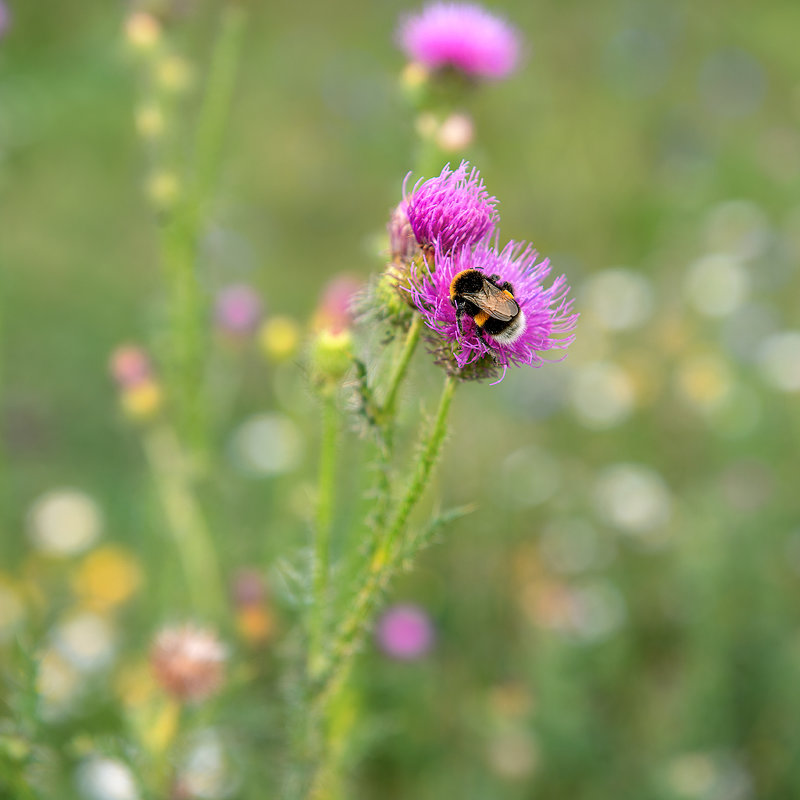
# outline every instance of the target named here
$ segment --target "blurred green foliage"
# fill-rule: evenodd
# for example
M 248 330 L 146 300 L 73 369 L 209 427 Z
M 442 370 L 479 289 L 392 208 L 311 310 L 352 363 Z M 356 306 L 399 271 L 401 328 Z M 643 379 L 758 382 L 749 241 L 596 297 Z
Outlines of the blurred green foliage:
M 509 375 L 500 386 L 467 385 L 457 393 L 450 441 L 428 504 L 477 504 L 478 511 L 448 527 L 393 596 L 426 607 L 436 625 L 437 645 L 421 662 L 393 662 L 373 647 L 358 668 L 348 702 L 362 712 L 351 743 L 352 798 L 635 798 L 643 800 L 782 800 L 800 795 L 800 648 L 800 502 L 796 491 L 800 354 L 779 335 L 798 328 L 800 232 L 800 59 L 797 2 L 508 2 L 501 8 L 528 40 L 527 60 L 513 79 L 481 89 L 473 106 L 477 139 L 467 154 L 501 202 L 502 239 L 529 239 L 570 278 L 583 319 L 566 363 Z M 30 774 L 69 797 L 72 766 L 91 750 L 126 757 L 117 695 L 120 672 L 143 657 L 155 629 L 188 613 L 187 593 L 133 426 L 120 412 L 106 362 L 118 343 L 134 340 L 158 349 L 164 292 L 157 254 L 157 223 L 146 199 L 146 160 L 134 127 L 136 73 L 122 40 L 125 4 L 64 1 L 56 4 L 12 3 L 13 25 L 0 44 L 0 265 L 2 269 L 3 583 L 25 600 L 25 623 L 0 644 L 6 664 L 0 765 L 28 758 Z M 203 284 L 210 296 L 227 283 L 246 282 L 260 290 L 268 313 L 309 319 L 326 282 L 343 271 L 364 278 L 380 269 L 383 227 L 415 158 L 414 119 L 396 86 L 403 59 L 391 42 L 401 3 L 252 3 L 239 82 L 226 138 L 222 179 L 203 249 Z M 226 401 L 214 422 L 215 447 L 222 455 L 205 507 L 226 575 L 245 565 L 272 575 L 275 615 L 283 618 L 279 561 L 295 561 L 308 539 L 307 490 L 315 475 L 315 404 L 298 364 L 269 365 L 254 345 L 236 351 L 215 340 L 213 393 Z M 143 587 L 115 618 L 115 661 L 69 711 L 34 733 L 25 703 L 35 703 L 35 653 L 75 608 L 73 563 L 43 561 L 31 548 L 29 510 L 38 496 L 64 486 L 90 494 L 102 510 L 104 538 L 133 554 L 143 573 Z M 286 616 L 265 649 L 248 649 L 230 623 L 224 634 L 234 645 L 232 683 L 212 710 L 199 710 L 190 727 L 215 725 L 227 738 L 237 776 L 232 796 L 257 798 L 278 790 L 283 728 L 275 651 L 292 635 Z M 245 476 L 226 455 L 241 421 L 275 408 L 299 426 L 301 461 L 288 475 Z M 219 8 L 199 1 L 169 29 L 200 82 Z M 407 422 L 431 410 L 439 377 L 433 365 L 419 363 L 404 401 Z M 595 279 L 623 264 L 646 281 L 633 313 Z M 354 436 L 342 451 L 341 497 L 351 499 L 362 451 Z M 725 263 L 712 281 L 697 263 L 712 253 Z M 178 106 L 187 120 L 197 110 L 198 94 L 191 88 Z M 185 158 L 186 130 L 174 130 L 173 158 Z M 357 498 L 338 506 L 339 521 L 360 511 Z

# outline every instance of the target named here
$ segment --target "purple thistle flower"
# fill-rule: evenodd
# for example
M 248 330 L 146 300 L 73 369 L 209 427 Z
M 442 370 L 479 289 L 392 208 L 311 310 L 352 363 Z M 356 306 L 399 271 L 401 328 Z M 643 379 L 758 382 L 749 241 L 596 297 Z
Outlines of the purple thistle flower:
M 428 6 L 419 13 L 404 20 L 398 32 L 398 42 L 408 57 L 432 70 L 450 67 L 458 70 L 470 77 L 500 79 L 511 73 L 517 64 L 520 45 L 518 34 L 510 24 L 477 5 L 440 2 Z
M 258 326 L 262 313 L 262 302 L 256 291 L 250 286 L 243 284 L 233 284 L 221 289 L 217 295 L 215 305 L 215 318 L 220 329 L 226 333 L 235 336 L 250 334 Z
M 463 161 L 454 172 L 447 164 L 439 176 L 417 184 L 407 197 L 404 183 L 404 199 L 399 210 L 405 213 L 415 237 L 422 247 L 438 248 L 445 254 L 457 248 L 469 247 L 487 239 L 493 232 L 497 222 L 496 199 L 489 195 L 476 168 L 470 168 L 468 162 Z
M 578 315 L 572 311 L 573 300 L 567 298 L 569 288 L 563 275 L 557 278 L 548 289 L 542 285 L 551 270 L 549 259 L 536 263 L 538 253 L 529 245 L 511 242 L 500 251 L 484 243 L 473 250 L 464 249 L 448 254 L 437 249 L 435 256 L 435 269 L 431 274 L 421 265 L 412 279 L 410 293 L 414 305 L 422 315 L 424 323 L 442 339 L 458 370 L 488 359 L 503 367 L 527 365 L 538 367 L 547 362 L 540 352 L 566 348 L 574 339 L 573 332 Z M 455 309 L 450 298 L 450 286 L 454 276 L 466 269 L 476 269 L 488 276 L 499 276 L 499 283 L 509 282 L 523 318 L 523 324 L 514 341 L 498 342 L 487 334 L 481 335 L 472 317 L 464 316 L 461 321 L 463 334 L 459 333 Z M 571 334 L 562 338 L 553 338 L 558 334 Z
M 9 10 L 4 0 L 0 0 L 0 39 L 5 34 L 10 25 L 11 18 Z
M 376 633 L 379 646 L 384 653 L 392 658 L 404 660 L 414 660 L 426 654 L 434 643 L 434 629 L 429 617 L 425 611 L 417 606 L 410 605 L 397 605 L 388 609 L 379 621 Z

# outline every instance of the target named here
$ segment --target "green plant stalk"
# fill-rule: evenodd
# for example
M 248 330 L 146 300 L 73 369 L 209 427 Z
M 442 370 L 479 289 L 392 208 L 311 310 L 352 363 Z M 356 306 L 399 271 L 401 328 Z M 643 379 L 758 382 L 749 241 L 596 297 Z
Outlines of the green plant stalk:
M 453 376 L 447 376 L 432 427 L 423 441 L 420 455 L 407 489 L 388 527 L 383 540 L 371 559 L 367 576 L 352 605 L 351 611 L 340 626 L 332 651 L 330 663 L 324 676 L 317 696 L 319 704 L 324 708 L 344 682 L 373 612 L 399 565 L 400 557 L 410 555 L 402 546 L 400 538 L 411 513 L 421 497 L 440 454 L 447 428 L 447 418 L 457 383 Z
M 193 607 L 202 616 L 212 620 L 221 620 L 224 606 L 224 592 L 213 543 L 200 508 L 194 495 L 188 467 L 178 439 L 172 429 L 162 422 L 147 430 L 143 437 L 143 444 L 148 463 L 183 569 Z
M 170 285 L 171 304 L 170 325 L 175 391 L 181 416 L 182 431 L 197 453 L 206 450 L 207 413 L 204 406 L 202 386 L 206 348 L 205 343 L 206 305 L 196 274 L 197 252 L 203 225 L 218 177 L 224 134 L 235 84 L 235 78 L 243 36 L 245 16 L 241 6 L 230 4 L 224 8 L 206 85 L 206 90 L 199 116 L 190 175 L 184 194 L 164 230 L 162 242 L 162 253 Z
M 335 394 L 331 386 L 323 395 L 323 425 L 320 454 L 313 565 L 313 597 L 310 609 L 308 671 L 312 677 L 324 669 L 326 620 L 329 596 L 330 550 L 335 482 L 338 424 Z
M 385 429 L 384 436 L 391 440 L 391 430 L 393 426 L 398 392 L 416 348 L 420 339 L 423 324 L 421 315 L 415 314 L 410 324 L 403 347 L 391 376 L 386 396 L 382 406 L 380 415 L 382 424 Z

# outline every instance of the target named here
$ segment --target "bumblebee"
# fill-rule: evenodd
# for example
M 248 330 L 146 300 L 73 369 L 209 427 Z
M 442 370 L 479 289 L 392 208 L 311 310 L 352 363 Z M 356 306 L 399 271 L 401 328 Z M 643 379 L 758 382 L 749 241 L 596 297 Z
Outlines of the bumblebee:
M 456 274 L 451 282 L 449 290 L 450 300 L 456 310 L 456 317 L 459 334 L 463 336 L 462 320 L 465 315 L 472 318 L 480 336 L 487 335 L 500 344 L 509 344 L 515 341 L 525 330 L 525 316 L 514 297 L 512 285 L 507 281 L 501 282 L 499 275 L 488 276 L 475 269 L 467 269 Z

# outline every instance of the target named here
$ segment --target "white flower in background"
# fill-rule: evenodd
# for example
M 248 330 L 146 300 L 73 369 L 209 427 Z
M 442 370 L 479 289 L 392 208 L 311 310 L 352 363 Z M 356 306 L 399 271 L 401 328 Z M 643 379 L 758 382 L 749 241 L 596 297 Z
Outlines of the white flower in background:
M 634 403 L 634 387 L 627 373 L 619 366 L 611 362 L 595 362 L 578 368 L 574 374 L 570 394 L 571 403 L 574 411 L 579 420 L 585 427 L 595 430 L 607 429 L 622 423 L 631 413 Z
M 234 431 L 230 443 L 230 452 L 233 462 L 242 472 L 254 476 L 265 476 L 282 474 L 291 471 L 297 467 L 300 461 L 302 442 L 302 437 L 296 425 L 288 416 L 277 413 L 263 413 L 247 419 Z
M 132 772 L 124 763 L 116 759 L 108 758 L 95 755 L 85 759 L 78 765 L 76 773 L 76 782 L 79 793 L 86 800 L 139 800 L 140 796 L 136 786 Z
M 672 502 L 670 493 L 661 476 L 653 470 L 640 464 L 622 463 L 606 467 L 598 477 L 594 489 L 595 504 L 600 517 L 609 524 L 624 532 L 656 543 L 657 535 L 670 519 Z
M 28 522 L 30 538 L 35 547 L 46 554 L 60 556 L 74 555 L 85 550 L 95 542 L 101 533 L 102 519 L 100 510 L 96 502 L 88 495 L 80 491 L 72 489 L 56 489 L 48 492 L 37 499 L 29 510 Z
M 800 331 L 786 331 L 768 337 L 762 344 L 759 350 L 758 359 L 762 374 L 767 383 L 777 389 L 787 392 L 795 392 L 800 391 Z
M 746 268 L 734 257 L 720 253 L 712 253 L 701 258 L 690 265 L 684 285 L 686 299 L 698 313 L 711 317 L 722 317 L 732 313 L 747 299 L 750 287 L 750 275 Z
M 653 291 L 650 281 L 644 276 L 633 270 L 625 268 L 616 268 L 603 271 L 592 277 L 584 287 L 584 294 L 589 310 L 595 315 L 601 326 L 610 331 L 623 331 L 641 326 L 651 315 L 653 307 Z

